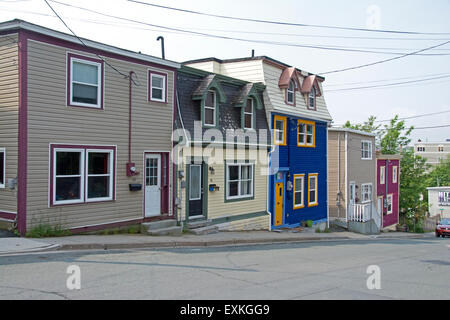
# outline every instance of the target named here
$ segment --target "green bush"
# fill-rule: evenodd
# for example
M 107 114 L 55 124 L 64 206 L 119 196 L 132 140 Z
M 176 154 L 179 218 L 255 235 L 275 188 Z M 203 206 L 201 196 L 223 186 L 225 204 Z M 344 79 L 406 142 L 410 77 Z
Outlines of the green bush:
M 69 230 L 64 229 L 59 225 L 52 226 L 48 224 L 39 224 L 39 225 L 33 228 L 28 232 L 26 233 L 26 237 L 33 238 L 54 237 L 68 236 L 72 234 Z
M 312 220 L 308 220 L 307 222 L 306 220 L 307 227 L 311 228 L 313 225 L 313 221 Z

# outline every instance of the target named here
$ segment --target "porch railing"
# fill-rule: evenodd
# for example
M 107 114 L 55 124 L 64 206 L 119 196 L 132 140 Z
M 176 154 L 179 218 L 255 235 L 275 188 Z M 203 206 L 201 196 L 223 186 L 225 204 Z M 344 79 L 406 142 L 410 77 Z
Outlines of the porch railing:
M 370 201 L 369 203 L 359 204 L 351 204 L 349 205 L 348 216 L 348 220 L 350 221 L 361 222 L 365 222 L 369 221 L 372 217 L 372 204 Z

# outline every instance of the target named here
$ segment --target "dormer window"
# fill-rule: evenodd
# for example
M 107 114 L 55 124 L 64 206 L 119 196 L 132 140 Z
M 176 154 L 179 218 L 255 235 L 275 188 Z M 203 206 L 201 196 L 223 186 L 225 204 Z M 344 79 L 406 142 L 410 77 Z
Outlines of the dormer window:
M 316 91 L 314 87 L 314 85 L 311 89 L 311 90 L 308 97 L 308 108 L 311 109 L 315 110 L 316 108 Z
M 294 80 L 291 80 L 287 89 L 286 90 L 286 103 L 293 105 L 295 105 L 295 85 Z
M 207 94 L 205 102 L 204 111 L 204 125 L 207 126 L 215 126 L 216 124 L 216 96 L 215 91 L 211 90 L 207 92 Z
M 254 104 L 253 99 L 247 99 L 247 102 L 244 111 L 244 129 L 254 129 L 253 124 L 254 121 L 253 120 Z

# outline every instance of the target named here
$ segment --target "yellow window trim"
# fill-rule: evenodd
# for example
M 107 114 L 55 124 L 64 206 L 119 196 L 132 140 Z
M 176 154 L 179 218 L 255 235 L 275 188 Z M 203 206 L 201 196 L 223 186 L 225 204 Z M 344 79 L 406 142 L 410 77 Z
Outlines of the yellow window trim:
M 315 148 L 315 123 L 314 121 L 302 120 L 298 120 L 297 125 L 297 146 L 300 147 L 304 147 Z M 307 129 L 306 125 L 309 125 L 307 124 L 312 125 L 313 131 L 313 140 L 312 144 L 307 144 Z M 305 125 L 304 132 L 304 142 L 302 145 L 299 141 L 299 125 L 300 123 Z
M 284 116 L 279 116 L 275 115 L 274 118 L 274 141 L 275 145 L 286 146 L 286 140 L 287 122 L 287 118 Z M 284 125 L 283 132 L 283 141 L 281 142 L 277 142 L 276 132 L 277 128 L 276 125 L 277 121 L 283 121 Z
M 304 200 L 304 186 L 305 174 L 295 174 L 294 176 L 293 183 L 294 187 L 293 200 L 293 208 L 294 210 L 303 208 L 305 207 Z M 302 201 L 301 205 L 296 205 L 295 202 L 295 195 L 296 191 L 295 186 L 296 185 L 295 182 L 296 178 L 298 178 L 301 177 L 302 179 Z
M 311 207 L 318 206 L 318 173 L 313 173 L 308 175 L 308 207 Z M 310 178 L 314 176 L 315 178 L 316 176 L 316 202 L 311 202 L 310 199 Z

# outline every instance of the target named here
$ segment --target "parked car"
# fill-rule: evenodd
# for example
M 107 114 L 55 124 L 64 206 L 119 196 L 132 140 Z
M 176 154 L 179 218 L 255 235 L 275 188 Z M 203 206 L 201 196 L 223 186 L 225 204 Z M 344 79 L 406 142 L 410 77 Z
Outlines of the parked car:
M 435 232 L 436 236 L 436 237 L 443 236 L 441 237 L 450 236 L 450 219 L 443 219 L 437 224 Z

